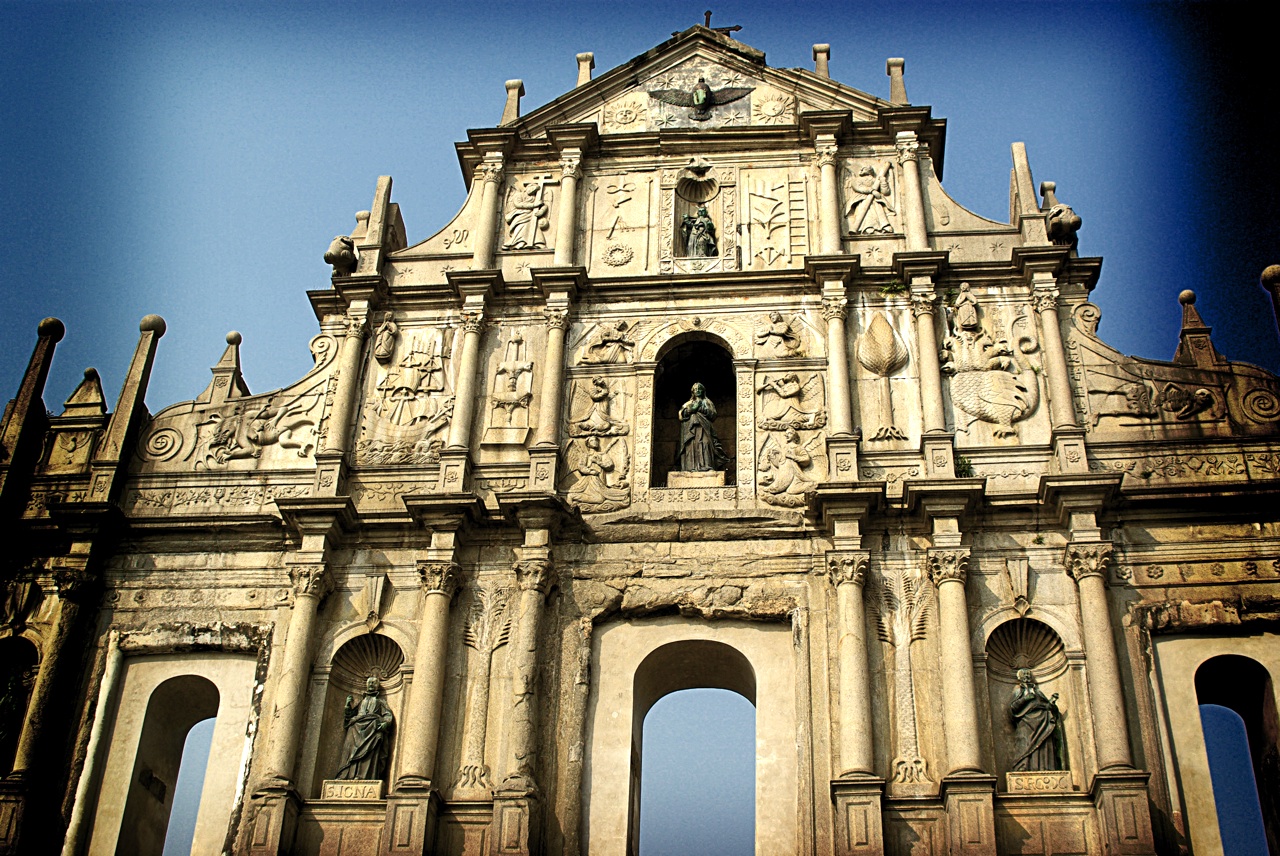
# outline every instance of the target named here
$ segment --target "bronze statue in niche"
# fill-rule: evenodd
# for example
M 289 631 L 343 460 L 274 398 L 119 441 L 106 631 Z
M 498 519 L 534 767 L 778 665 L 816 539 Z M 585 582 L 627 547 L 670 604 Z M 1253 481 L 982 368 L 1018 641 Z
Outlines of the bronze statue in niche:
M 342 762 L 335 776 L 336 779 L 359 780 L 381 779 L 385 773 L 391 745 L 391 732 L 395 717 L 380 693 L 379 679 L 372 675 L 367 678 L 365 694 L 358 704 L 350 694 L 346 698 L 343 713 L 345 735 L 341 757 Z
M 1009 715 L 1015 727 L 1015 747 L 1019 753 L 1012 761 L 1011 769 L 1016 772 L 1053 771 L 1066 769 L 1064 738 L 1061 723 L 1062 715 L 1057 705 L 1058 693 L 1047 698 L 1039 688 L 1030 669 L 1017 669 L 1016 676 L 1019 684 L 1009 705 Z
M 680 407 L 679 416 L 681 423 L 678 465 L 679 471 L 690 472 L 723 471 L 729 462 L 712 424 L 716 416 L 716 408 L 708 397 L 702 383 L 693 383 L 690 399 Z

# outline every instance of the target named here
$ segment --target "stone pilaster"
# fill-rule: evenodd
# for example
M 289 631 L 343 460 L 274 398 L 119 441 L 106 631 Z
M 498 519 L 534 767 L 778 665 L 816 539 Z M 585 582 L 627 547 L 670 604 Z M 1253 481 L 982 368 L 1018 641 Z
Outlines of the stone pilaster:
M 397 789 L 413 787 L 428 788 L 434 783 L 448 651 L 448 633 L 450 605 L 457 588 L 458 568 L 452 561 L 422 560 L 416 565 L 422 584 L 423 602 L 414 662 L 414 676 L 405 717 L 400 774 L 396 784 Z
M 105 759 L 104 735 L 107 729 L 107 723 L 111 716 L 122 671 L 123 655 L 120 649 L 120 633 L 112 629 L 108 634 L 103 674 L 99 684 L 94 719 L 85 753 L 85 761 L 78 781 L 70 818 L 62 850 L 62 856 L 79 856 L 88 828 L 87 817 L 91 800 L 88 794 L 96 792 L 101 765 Z
M 482 181 L 480 221 L 477 227 L 472 269 L 477 270 L 488 270 L 493 268 L 495 259 L 495 249 L 502 202 L 501 186 L 504 174 L 504 156 L 499 152 L 490 152 L 485 155 L 483 160 L 476 168 L 474 180 Z
M 828 367 L 831 390 L 830 399 L 831 431 L 834 436 L 852 434 L 852 414 L 848 359 L 846 322 L 848 306 L 845 286 L 841 283 L 825 283 L 823 287 L 822 309 L 827 325 Z
M 837 751 L 839 778 L 874 774 L 874 762 L 871 722 L 871 698 L 863 592 L 869 563 L 869 553 L 862 551 L 834 551 L 827 554 L 828 579 L 836 592 L 839 678 L 839 737 Z
M 837 172 L 837 142 L 834 135 L 820 134 L 815 141 L 815 145 L 820 172 L 819 246 L 821 254 L 828 255 L 843 253 L 842 229 Z
M 970 555 L 968 548 L 930 548 L 927 554 L 927 565 L 930 578 L 938 589 L 942 688 L 945 711 L 943 726 L 946 738 L 948 775 L 981 772 L 978 735 L 976 696 L 969 639 L 968 611 L 965 590 Z
M 902 200 L 905 237 L 908 251 L 917 251 L 929 249 L 929 243 L 925 219 L 921 180 L 918 161 L 920 144 L 915 133 L 910 131 L 897 132 L 895 144 L 903 174 Z
M 574 250 L 576 242 L 576 221 L 578 214 L 576 198 L 577 183 L 582 174 L 581 163 L 581 151 L 577 149 L 566 149 L 561 155 L 561 191 L 553 263 L 557 266 L 572 266 L 574 262 Z

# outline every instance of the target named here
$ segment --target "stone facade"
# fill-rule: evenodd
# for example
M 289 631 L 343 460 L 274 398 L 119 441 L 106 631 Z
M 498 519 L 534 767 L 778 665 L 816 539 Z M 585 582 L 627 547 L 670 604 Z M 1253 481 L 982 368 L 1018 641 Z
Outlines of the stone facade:
M 1078 217 L 1046 181 L 1037 193 L 1023 146 L 1014 144 L 1009 224 L 970 214 L 940 187 L 946 124 L 907 100 L 901 60 L 889 60 L 889 102 L 830 80 L 826 46 L 815 46 L 816 71 L 769 68 L 760 52 L 700 25 L 594 80 L 585 54 L 577 89 L 522 117 L 520 81 L 509 81 L 503 121 L 457 145 L 471 192 L 453 222 L 412 246 L 385 176 L 352 233 L 330 245 L 331 285 L 309 293 L 320 323 L 311 372 L 284 390 L 249 394 L 234 333 L 197 398 L 150 414 L 141 402 L 165 322 L 149 315 L 114 411 L 91 371 L 55 417 L 40 400 L 61 323 L 48 319 L 0 435 L 0 510 L 8 538 L 1 644 L 21 680 L 7 723 L 12 774 L 0 782 L 0 853 L 159 854 L 183 734 L 196 719 L 218 715 L 194 852 L 246 854 L 628 854 L 638 834 L 638 722 L 662 694 L 696 685 L 735 689 L 757 705 L 756 852 L 834 854 L 1220 853 L 1195 700 L 1196 667 L 1217 654 L 1247 655 L 1275 675 L 1280 597 L 1280 379 L 1219 355 L 1188 291 L 1173 362 L 1125 358 L 1097 337 L 1099 309 L 1088 301 L 1102 261 L 1077 254 Z M 372 675 L 386 709 L 388 757 L 382 778 L 337 779 L 347 708 Z M 694 381 L 705 385 L 727 466 L 707 474 L 679 470 L 680 410 Z M 1054 769 L 1027 764 L 1009 703 L 1016 693 L 1056 716 Z

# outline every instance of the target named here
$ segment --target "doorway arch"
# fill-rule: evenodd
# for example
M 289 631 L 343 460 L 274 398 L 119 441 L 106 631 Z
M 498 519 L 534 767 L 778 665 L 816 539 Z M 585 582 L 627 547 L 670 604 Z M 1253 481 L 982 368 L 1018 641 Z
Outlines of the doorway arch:
M 583 776 L 584 850 L 596 856 L 622 856 L 636 852 L 639 772 L 642 768 L 643 717 L 661 697 L 681 689 L 704 687 L 730 690 L 755 703 L 756 710 L 754 852 L 762 854 L 795 852 L 799 845 L 799 818 L 803 792 L 807 800 L 811 784 L 801 781 L 797 735 L 801 731 L 796 698 L 797 657 L 789 624 L 729 620 L 705 621 L 671 616 L 609 623 L 593 634 L 591 674 L 593 678 L 587 713 L 588 735 Z

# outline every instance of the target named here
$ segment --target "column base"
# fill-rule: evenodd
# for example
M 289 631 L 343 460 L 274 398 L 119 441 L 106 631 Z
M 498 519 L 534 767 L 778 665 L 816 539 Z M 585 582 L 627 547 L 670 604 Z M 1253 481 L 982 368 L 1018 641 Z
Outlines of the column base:
M 1091 790 L 1105 847 L 1107 853 L 1129 856 L 1149 856 L 1155 853 L 1147 787 L 1149 772 L 1123 769 L 1099 772 L 1094 777 Z
M 16 856 L 21 852 L 23 821 L 27 806 L 28 788 L 25 780 L 18 778 L 0 779 L 0 856 Z
M 432 789 L 429 782 L 423 787 L 399 787 L 387 797 L 386 816 L 382 836 L 382 848 L 378 856 L 404 856 L 408 854 L 419 856 L 429 851 L 434 842 L 441 801 L 437 791 Z
M 837 483 L 855 482 L 859 480 L 859 449 L 861 434 L 856 431 L 852 434 L 827 437 L 828 456 L 832 470 L 829 481 Z
M 953 434 L 943 432 L 924 434 L 921 440 L 921 449 L 925 464 L 925 471 L 928 478 L 949 478 L 956 477 Z
M 878 856 L 884 852 L 882 810 L 882 801 L 885 784 L 884 780 L 878 777 L 854 775 L 831 781 L 831 793 L 834 806 L 834 851 L 837 856 Z
M 1056 428 L 1052 430 L 1052 442 L 1056 472 L 1062 474 L 1080 474 L 1089 472 L 1085 443 L 1085 429 L 1072 426 Z
M 554 446 L 535 446 L 529 450 L 530 463 L 529 490 L 539 492 L 554 493 L 557 477 L 559 450 Z
M 297 829 L 297 821 L 301 806 L 301 801 L 293 787 L 267 787 L 252 794 L 249 810 L 249 822 L 246 830 L 248 841 L 240 852 L 246 856 L 286 856 L 291 853 Z
M 942 782 L 941 791 L 948 820 L 949 852 L 955 856 L 997 856 L 994 814 L 995 777 L 979 773 L 966 774 L 960 773 L 945 777 Z
M 537 856 L 540 852 L 540 808 L 538 795 L 526 791 L 498 790 L 494 795 L 492 824 L 490 834 L 489 856 Z

